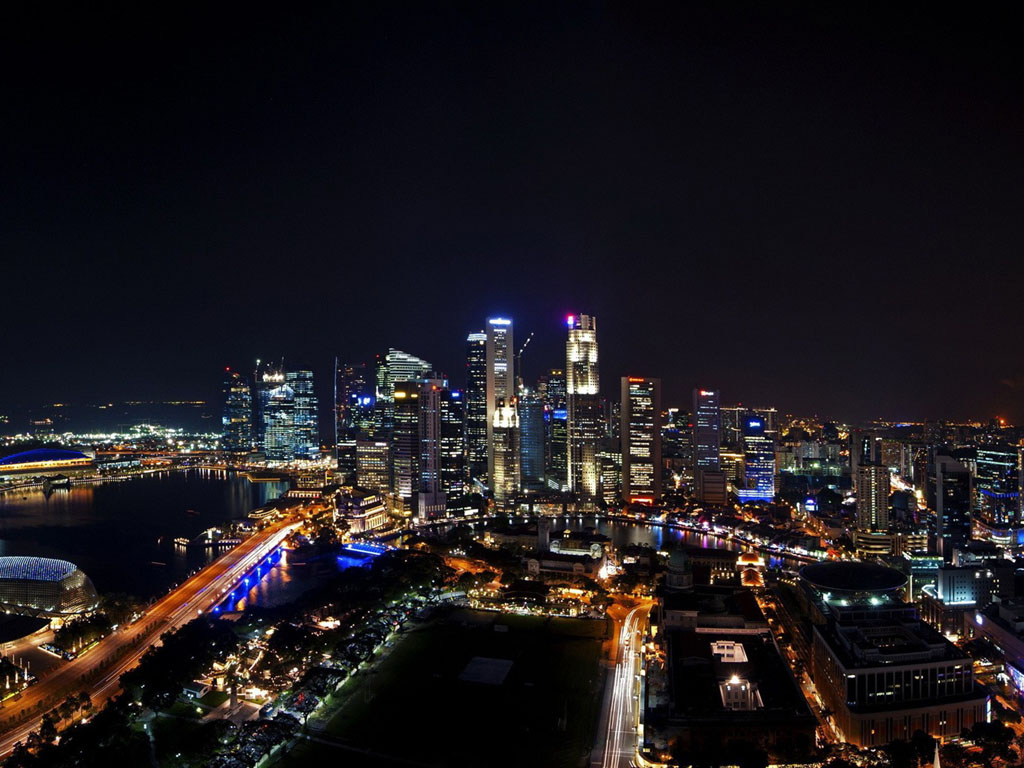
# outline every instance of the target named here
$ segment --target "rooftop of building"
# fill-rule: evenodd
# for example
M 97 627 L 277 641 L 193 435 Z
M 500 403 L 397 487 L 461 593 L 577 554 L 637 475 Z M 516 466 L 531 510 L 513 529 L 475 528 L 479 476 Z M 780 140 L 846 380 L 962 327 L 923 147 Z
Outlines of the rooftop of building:
M 969 661 L 969 656 L 947 640 L 937 631 L 921 621 L 900 621 L 885 619 L 857 621 L 853 624 L 833 624 L 815 627 L 846 669 L 850 669 L 925 663 L 937 661 Z
M 75 450 L 51 448 L 40 448 L 9 455 L 0 459 L 0 467 L 15 467 L 21 464 L 28 464 L 40 462 L 65 462 L 85 460 L 91 459 L 88 455 Z
M 691 718 L 709 718 L 717 720 L 737 718 L 752 719 L 778 716 L 781 712 L 791 717 L 809 717 L 810 713 L 786 665 L 768 636 L 715 632 L 671 631 L 668 636 L 671 676 L 673 715 Z M 756 686 L 763 706 L 755 710 L 733 711 L 726 709 L 722 702 L 719 683 L 735 679 Z M 737 661 L 716 653 L 716 644 L 742 644 L 742 654 L 736 653 Z
M 0 557 L 0 579 L 9 580 L 28 580 L 58 582 L 77 570 L 77 566 L 70 562 L 58 559 L 34 557 L 10 556 Z

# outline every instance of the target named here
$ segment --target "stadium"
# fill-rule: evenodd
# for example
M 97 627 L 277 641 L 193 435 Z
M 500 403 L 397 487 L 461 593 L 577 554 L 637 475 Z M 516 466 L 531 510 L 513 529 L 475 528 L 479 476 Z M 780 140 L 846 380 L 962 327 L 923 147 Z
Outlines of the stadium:
M 46 558 L 5 556 L 0 558 L 0 609 L 8 613 L 41 618 L 66 618 L 94 610 L 98 604 L 98 595 L 90 579 L 72 563 L 62 560 Z

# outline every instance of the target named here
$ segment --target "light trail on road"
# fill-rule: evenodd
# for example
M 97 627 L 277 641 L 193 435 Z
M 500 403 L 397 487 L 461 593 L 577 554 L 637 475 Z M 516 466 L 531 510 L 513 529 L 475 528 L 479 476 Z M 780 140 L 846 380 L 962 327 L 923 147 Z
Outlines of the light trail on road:
M 639 700 L 639 679 L 642 667 L 642 646 L 644 631 L 650 609 L 649 605 L 634 607 L 625 617 L 619 636 L 619 645 L 612 686 L 612 692 L 602 764 L 604 768 L 622 768 L 636 765 L 640 708 L 643 704 Z

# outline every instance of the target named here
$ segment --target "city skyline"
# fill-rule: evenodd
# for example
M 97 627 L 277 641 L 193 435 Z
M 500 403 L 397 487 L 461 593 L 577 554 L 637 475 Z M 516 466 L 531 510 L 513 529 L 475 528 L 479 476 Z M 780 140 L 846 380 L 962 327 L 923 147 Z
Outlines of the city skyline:
M 274 19 L 213 9 L 199 26 L 171 17 L 158 29 L 130 18 L 26 19 L 4 52 L 25 79 L 12 83 L 2 193 L 9 223 L 1 237 L 9 328 L 32 329 L 4 334 L 5 363 L 20 375 L 0 380 L 0 412 L 38 400 L 214 399 L 207 371 L 282 352 L 326 371 L 332 355 L 363 362 L 390 346 L 412 350 L 451 374 L 462 360 L 460 342 L 484 318 L 508 313 L 524 334 L 536 332 L 523 367 L 538 374 L 559 359 L 558 319 L 579 308 L 601 318 L 604 393 L 614 393 L 618 377 L 639 370 L 662 377 L 666 402 L 679 402 L 698 380 L 734 399 L 848 419 L 1024 417 L 1024 367 L 1012 353 L 1020 330 L 1011 298 L 1024 280 L 1015 224 L 1022 165 L 1014 47 L 1006 29 L 958 15 L 889 8 L 883 24 L 839 9 L 750 10 L 690 4 L 685 7 L 555 10 L 537 7 L 395 12 L 386 8 L 287 10 Z M 281 289 L 302 311 L 275 310 Z

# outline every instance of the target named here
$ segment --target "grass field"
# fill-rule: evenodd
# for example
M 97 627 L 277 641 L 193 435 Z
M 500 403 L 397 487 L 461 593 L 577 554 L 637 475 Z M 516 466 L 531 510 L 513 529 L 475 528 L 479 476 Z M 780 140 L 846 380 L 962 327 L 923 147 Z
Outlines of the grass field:
M 388 656 L 368 674 L 361 672 L 345 691 L 345 703 L 320 733 L 311 733 L 313 740 L 303 740 L 278 763 L 282 766 L 308 765 L 310 760 L 328 759 L 347 766 L 424 765 L 574 767 L 584 763 L 593 741 L 600 704 L 599 652 L 607 631 L 605 621 L 524 617 L 461 610 L 406 631 Z M 474 656 L 513 662 L 501 684 L 462 681 L 458 679 Z

